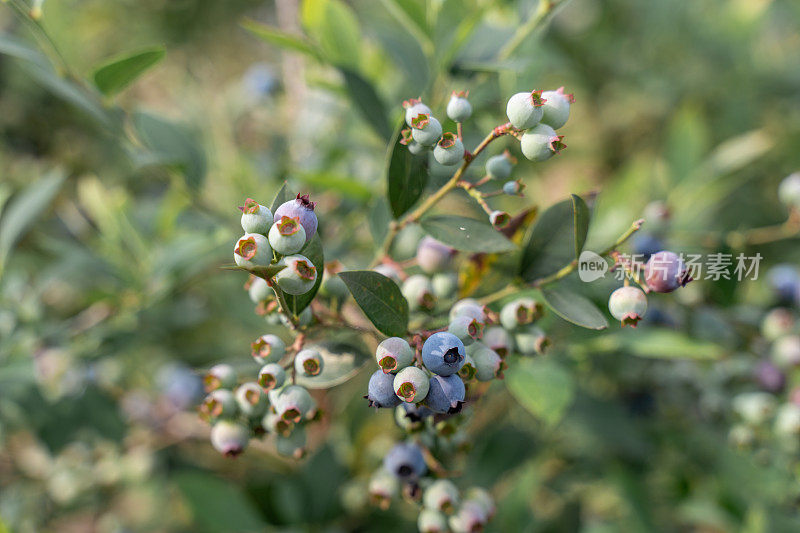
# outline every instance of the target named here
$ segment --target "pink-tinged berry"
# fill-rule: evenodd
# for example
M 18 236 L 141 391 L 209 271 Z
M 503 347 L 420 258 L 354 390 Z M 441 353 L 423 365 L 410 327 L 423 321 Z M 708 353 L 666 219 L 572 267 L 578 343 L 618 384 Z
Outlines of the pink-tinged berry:
M 661 251 L 652 255 L 645 265 L 644 274 L 646 284 L 652 291 L 662 293 L 668 293 L 684 286 L 692 280 L 689 272 L 682 259 L 675 253 L 668 251 Z
M 310 260 L 301 254 L 296 254 L 283 257 L 278 264 L 287 266 L 275 275 L 275 280 L 279 287 L 286 293 L 294 295 L 304 294 L 310 291 L 313 287 L 317 278 L 317 272 L 316 268 Z
M 472 115 L 472 107 L 470 103 L 467 99 L 468 91 L 453 91 L 453 92 L 447 106 L 446 111 L 447 116 L 452 120 L 457 123 L 466 121 Z
M 496 512 L 496 505 L 494 500 L 487 490 L 479 487 L 473 487 L 467 490 L 464 498 L 465 502 L 473 502 L 483 509 L 490 521 L 493 518 Z
M 495 326 L 488 329 L 485 333 L 482 342 L 488 347 L 493 350 L 502 358 L 504 358 L 514 350 L 514 344 L 512 336 L 507 330 L 502 327 Z
M 306 242 L 307 242 L 316 234 L 318 222 L 314 209 L 316 204 L 309 199 L 309 195 L 302 195 L 298 194 L 294 200 L 290 200 L 282 204 L 275 210 L 274 217 L 278 220 L 285 216 L 291 218 L 297 218 L 304 229 Z
M 410 128 L 412 125 L 413 119 L 422 114 L 430 115 L 432 111 L 428 106 L 423 103 L 420 99 L 410 99 L 403 102 L 403 107 L 405 110 L 405 119 L 406 123 Z
M 455 165 L 463 160 L 465 151 L 462 141 L 456 137 L 454 133 L 446 132 L 436 145 L 434 149 L 434 157 L 438 163 L 447 166 Z
M 431 274 L 448 269 L 452 263 L 452 260 L 455 254 L 455 250 L 432 237 L 426 236 L 419 242 L 416 256 L 417 262 L 421 269 L 426 273 Z
M 614 317 L 621 322 L 623 327 L 627 325 L 635 327 L 644 316 L 647 309 L 647 299 L 645 293 L 637 287 L 629 286 L 619 288 L 612 293 L 609 299 L 609 310 Z
M 509 121 L 516 129 L 523 130 L 531 128 L 535 126 L 541 121 L 543 114 L 543 107 L 545 103 L 541 90 L 535 90 L 531 92 L 523 92 L 517 93 L 511 97 L 508 101 L 506 110 Z
M 521 149 L 525 157 L 531 161 L 540 162 L 544 161 L 561 152 L 567 146 L 563 142 L 563 135 L 558 135 L 553 128 L 545 124 L 539 124 L 523 134 L 521 140 Z
M 446 515 L 439 511 L 428 508 L 424 508 L 419 513 L 417 521 L 417 526 L 420 533 L 447 533 L 449 528 Z
M 428 374 L 423 370 L 415 366 L 409 366 L 399 371 L 395 376 L 393 383 L 393 388 L 398 398 L 405 402 L 414 403 L 418 403 L 424 400 L 428 393 L 429 387 L 429 381 Z
M 793 312 L 786 308 L 775 308 L 768 312 L 762 321 L 761 328 L 762 335 L 769 341 L 774 341 L 781 337 L 794 331 L 796 327 L 797 321 Z
M 284 255 L 290 255 L 298 252 L 302 249 L 306 242 L 306 236 L 305 231 L 298 218 L 292 218 L 284 216 L 275 221 L 269 231 L 268 239 L 273 250 L 279 254 Z
M 531 323 L 539 319 L 544 314 L 544 309 L 541 303 L 531 298 L 519 298 L 504 305 L 500 312 L 500 323 L 506 330 L 511 331 L 515 330 L 519 326 Z
M 569 117 L 570 107 L 575 100 L 573 94 L 565 94 L 563 86 L 558 89 L 553 91 L 546 91 L 541 95 L 545 100 L 541 122 L 550 126 L 555 129 L 558 129 L 566 123 Z
M 285 353 L 285 343 L 278 336 L 271 334 L 267 334 L 261 336 L 251 343 L 251 355 L 259 364 L 276 363 L 282 358 Z
M 412 364 L 414 357 L 414 351 L 406 340 L 399 337 L 391 337 L 382 341 L 378 346 L 376 350 L 376 359 L 378 364 L 384 373 L 390 373 L 395 374 L 400 370 Z
M 800 366 L 800 335 L 787 335 L 780 338 L 774 342 L 771 348 L 771 359 L 777 365 L 782 368 Z
M 462 504 L 455 515 L 449 517 L 449 524 L 450 528 L 453 533 L 477 533 L 483 530 L 488 521 L 488 517 L 482 507 L 477 502 L 467 501 Z
M 250 430 L 245 426 L 237 422 L 226 420 L 220 420 L 211 428 L 211 442 L 214 448 L 224 456 L 233 458 L 241 454 L 248 445 L 250 436 Z
M 261 421 L 261 424 L 264 429 L 275 434 L 286 436 L 290 435 L 294 427 L 294 423 L 283 419 L 276 412 L 269 410 L 264 416 Z
M 444 479 L 440 479 L 433 482 L 423 493 L 423 505 L 427 508 L 443 512 L 447 514 L 452 514 L 456 509 L 460 502 L 459 492 L 455 485 L 450 480 Z
M 273 222 L 273 216 L 270 210 L 265 206 L 261 205 L 251 198 L 248 198 L 243 205 L 239 208 L 242 212 L 241 221 L 241 225 L 245 233 L 253 233 L 266 234 Z
M 237 240 L 234 250 L 234 259 L 237 266 L 248 268 L 253 268 L 257 266 L 267 266 L 271 263 L 272 257 L 272 250 L 267 239 L 264 235 L 257 233 L 247 233 Z
M 425 147 L 432 147 L 438 143 L 442 136 L 442 127 L 439 121 L 429 114 L 418 114 L 412 121 L 412 134 L 413 140 Z
M 317 376 L 322 372 L 324 365 L 324 361 L 319 351 L 314 349 L 304 349 L 297 353 L 294 363 L 295 371 L 299 374 L 310 377 Z

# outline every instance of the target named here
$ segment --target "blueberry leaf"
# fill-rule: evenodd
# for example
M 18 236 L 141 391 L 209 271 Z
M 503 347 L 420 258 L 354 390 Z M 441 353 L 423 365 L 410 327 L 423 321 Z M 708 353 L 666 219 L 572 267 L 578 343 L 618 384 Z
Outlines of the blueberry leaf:
M 571 374 L 559 364 L 549 358 L 537 358 L 535 359 L 521 359 L 507 370 L 505 376 L 505 382 L 508 389 L 518 402 L 533 415 L 549 426 L 553 426 L 560 421 L 573 400 L 575 392 L 575 384 Z
M 572 194 L 571 196 L 573 207 L 573 215 L 575 254 L 576 259 L 579 257 L 585 244 L 589 228 L 591 213 L 587 205 L 583 199 L 576 195 Z
M 285 32 L 277 28 L 266 25 L 251 19 L 246 19 L 241 23 L 242 27 L 260 39 L 266 42 L 284 49 L 302 53 L 314 59 L 321 60 L 321 54 L 314 44 L 303 37 Z
M 295 295 L 286 294 L 278 289 L 282 299 L 281 303 L 287 311 L 297 317 L 311 302 L 314 298 L 322 282 L 324 265 L 324 254 L 319 234 L 315 234 L 314 236 L 299 253 L 309 259 L 316 268 L 317 276 L 315 283 L 311 290 L 305 294 Z
M 516 246 L 501 233 L 485 222 L 474 219 L 453 215 L 439 215 L 425 218 L 420 223 L 423 229 L 431 236 L 445 244 L 458 250 L 470 252 L 497 253 L 507 252 L 515 250 Z
M 209 473 L 193 470 L 183 470 L 176 473 L 175 482 L 186 503 L 196 529 L 200 531 L 257 531 L 264 530 L 266 526 L 257 508 L 241 487 Z
M 369 209 L 368 217 L 370 230 L 374 242 L 376 246 L 380 246 L 384 241 L 388 233 L 389 225 L 391 221 L 391 215 L 386 200 L 382 197 L 377 197 L 373 202 Z
M 157 46 L 115 58 L 98 68 L 93 76 L 96 87 L 106 96 L 111 96 L 121 91 L 146 71 L 161 61 L 167 55 L 164 46 Z
M 370 82 L 353 70 L 346 68 L 339 68 L 344 78 L 346 90 L 354 107 L 360 112 L 361 116 L 384 141 L 390 141 L 392 134 L 392 128 L 388 119 L 385 105 Z
M 273 264 L 268 266 L 257 266 L 253 268 L 248 268 L 235 265 L 227 265 L 220 267 L 225 270 L 239 270 L 248 272 L 263 279 L 268 280 L 287 267 L 284 265 Z
M 356 302 L 367 317 L 380 332 L 388 336 L 403 336 L 407 333 L 409 311 L 407 302 L 396 283 L 388 277 L 373 271 L 348 271 L 339 273 L 340 278 L 344 281 Z
M 276 194 L 272 202 L 270 209 L 273 214 L 279 206 L 287 201 L 292 197 L 291 193 L 287 189 L 287 183 L 284 181 L 282 185 Z
M 605 317 L 595 304 L 583 296 L 562 287 L 544 288 L 541 292 L 547 306 L 562 318 L 574 324 L 589 329 L 602 330 L 608 328 L 608 323 Z
M 389 204 L 394 217 L 398 218 L 408 211 L 419 199 L 423 192 L 428 180 L 427 157 L 421 155 L 415 156 L 410 153 L 407 147 L 399 142 L 401 138 L 401 132 L 406 123 L 403 123 L 397 130 L 389 145 L 386 167 L 387 192 Z

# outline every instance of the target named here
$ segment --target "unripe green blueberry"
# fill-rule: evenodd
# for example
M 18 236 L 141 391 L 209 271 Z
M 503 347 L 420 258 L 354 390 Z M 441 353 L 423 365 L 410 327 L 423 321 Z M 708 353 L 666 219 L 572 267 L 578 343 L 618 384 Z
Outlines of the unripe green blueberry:
M 474 362 L 475 368 L 475 377 L 480 381 L 489 381 L 496 378 L 501 378 L 505 365 L 499 355 L 482 343 L 475 343 L 467 349 Z
M 307 433 L 304 426 L 295 426 L 289 435 L 278 434 L 276 438 L 276 448 L 279 455 L 296 459 L 301 459 L 306 455 L 307 437 Z
M 528 324 L 540 319 L 543 313 L 543 305 L 531 298 L 519 298 L 504 305 L 500 313 L 500 323 L 507 331 L 512 331 L 522 325 Z
M 784 178 L 779 186 L 778 193 L 780 201 L 788 207 L 796 209 L 800 209 L 800 172 L 795 172 Z
M 528 324 L 520 327 L 514 334 L 514 342 L 519 352 L 525 355 L 541 354 L 545 352 L 550 345 L 550 340 L 540 328 L 532 324 Z
M 271 334 L 266 334 L 261 336 L 251 343 L 251 354 L 258 364 L 274 363 L 279 361 L 285 355 L 285 343 L 278 336 Z
M 645 294 L 641 289 L 631 286 L 624 286 L 615 290 L 611 295 L 609 299 L 609 310 L 614 318 L 621 321 L 623 327 L 629 325 L 635 328 L 637 324 L 644 316 L 647 309 L 647 299 Z
M 411 365 L 414 359 L 414 351 L 406 340 L 399 337 L 391 337 L 382 341 L 378 346 L 376 350 L 376 359 L 383 372 L 395 374 L 400 370 Z
M 495 326 L 489 328 L 485 333 L 482 342 L 491 349 L 495 351 L 501 358 L 505 358 L 510 353 L 514 350 L 514 342 L 512 337 L 507 330 L 502 327 Z
M 440 479 L 435 481 L 424 490 L 423 497 L 423 505 L 428 509 L 443 512 L 447 514 L 452 514 L 460 503 L 459 491 L 451 481 L 446 479 Z
M 477 300 L 470 298 L 465 298 L 455 303 L 452 307 L 449 314 L 449 320 L 452 321 L 458 316 L 469 316 L 485 324 L 487 320 L 484 307 Z
M 212 427 L 210 436 L 212 445 L 217 451 L 227 457 L 235 457 L 242 453 L 246 448 L 249 442 L 250 436 L 250 430 L 244 425 L 234 421 L 228 420 L 220 420 Z
M 412 121 L 412 136 L 414 141 L 425 147 L 432 147 L 437 144 L 442 136 L 442 127 L 439 121 L 434 117 L 428 114 L 418 114 Z
M 273 224 L 269 231 L 268 238 L 271 246 L 276 253 L 283 255 L 289 255 L 297 253 L 302 249 L 306 242 L 305 230 L 299 222 L 299 218 L 292 218 L 287 216 L 283 216 Z
M 253 303 L 258 304 L 268 299 L 272 296 L 272 292 L 266 281 L 262 278 L 253 276 L 251 279 L 247 288 L 248 292 L 248 295 Z
M 447 166 L 455 165 L 462 161 L 464 156 L 465 150 L 462 141 L 456 137 L 454 133 L 446 132 L 436 145 L 434 149 L 434 158 L 441 164 Z
M 316 281 L 318 273 L 316 268 L 310 260 L 304 256 L 299 254 L 285 256 L 278 264 L 283 265 L 287 267 L 276 274 L 275 279 L 279 287 L 286 293 L 293 295 L 300 295 L 309 292 L 313 287 Z
M 314 349 L 308 349 L 304 349 L 297 353 L 294 363 L 295 371 L 299 374 L 311 377 L 319 375 L 323 371 L 324 361 L 319 351 Z
M 453 516 L 450 517 L 448 522 L 452 533 L 472 533 L 482 531 L 488 521 L 488 517 L 481 506 L 475 502 L 464 502 Z
M 513 169 L 513 164 L 517 162 L 506 149 L 503 153 L 490 157 L 487 161 L 485 167 L 485 171 L 487 175 L 494 179 L 503 180 L 507 180 L 511 174 Z
M 504 228 L 509 223 L 510 219 L 510 215 L 505 211 L 495 210 L 490 215 L 490 222 L 493 227 L 497 229 Z
M 558 129 L 566 123 L 569 117 L 571 103 L 575 103 L 573 94 L 565 94 L 563 86 L 558 89 L 553 91 L 545 91 L 542 96 L 545 101 L 543 108 L 543 115 L 541 122 L 550 126 L 555 129 Z
M 249 418 L 261 417 L 266 412 L 268 405 L 267 395 L 256 382 L 248 382 L 238 386 L 234 393 L 239 410 L 243 415 Z
M 466 347 L 477 340 L 482 339 L 484 324 L 471 317 L 462 315 L 457 317 L 449 323 L 447 331 L 460 339 Z
M 432 111 L 428 106 L 423 103 L 420 99 L 410 99 L 402 103 L 405 110 L 405 119 L 406 123 L 410 128 L 412 125 L 412 121 L 417 115 L 422 114 L 430 115 Z
M 745 423 L 756 426 L 764 422 L 771 416 L 775 409 L 776 405 L 776 399 L 772 394 L 764 392 L 750 392 L 737 394 L 733 399 L 733 410 Z
M 316 403 L 307 390 L 303 387 L 298 385 L 287 385 L 278 393 L 273 403 L 276 412 L 285 420 L 296 424 L 303 420 L 307 420 L 312 418 L 316 412 Z M 276 389 L 270 392 L 275 393 Z
M 455 122 L 464 122 L 472 115 L 472 107 L 469 101 L 467 100 L 468 92 L 462 91 L 453 91 L 450 99 L 447 105 L 446 113 L 449 118 Z
M 396 267 L 388 263 L 384 263 L 376 266 L 373 270 L 393 280 L 395 283 L 400 284 L 401 282 L 401 271 Z
M 456 250 L 427 235 L 419 243 L 416 255 L 417 262 L 420 267 L 425 273 L 430 274 L 448 269 L 451 265 Z
M 405 402 L 414 403 L 418 403 L 424 400 L 428 393 L 429 387 L 429 376 L 425 371 L 415 366 L 409 366 L 399 371 L 394 378 L 393 387 L 398 397 Z
M 271 263 L 272 257 L 272 250 L 267 239 L 264 235 L 257 233 L 247 233 L 238 240 L 234 249 L 234 259 L 237 266 L 248 268 L 253 268 L 257 266 L 267 266 Z
M 384 510 L 388 509 L 393 499 L 398 496 L 400 487 L 399 479 L 384 469 L 382 467 L 371 476 L 368 486 L 369 498 L 371 503 Z
M 471 380 L 475 377 L 476 371 L 476 366 L 474 361 L 469 353 L 466 353 L 465 360 L 463 366 L 458 370 L 457 374 L 462 380 L 466 382 Z
M 762 335 L 769 341 L 774 341 L 783 336 L 792 333 L 796 326 L 796 318 L 792 311 L 786 308 L 775 308 L 768 312 L 762 321 L 761 328 Z
M 458 288 L 458 276 L 454 273 L 438 273 L 433 276 L 431 282 L 432 284 L 433 292 L 437 299 L 446 299 L 454 296 Z
M 447 533 L 449 529 L 447 522 L 447 518 L 442 512 L 424 507 L 420 512 L 418 516 L 417 525 L 420 533 Z
M 273 216 L 270 210 L 265 206 L 258 204 L 255 200 L 248 198 L 240 209 L 243 213 L 241 217 L 241 225 L 245 233 L 251 233 L 266 234 L 273 222 Z
M 411 154 L 417 155 L 426 151 L 429 147 L 424 146 L 420 144 L 413 139 L 412 130 L 409 128 L 402 130 L 401 134 L 400 143 L 406 146 Z
M 796 366 L 800 365 L 800 336 L 796 335 L 786 335 L 776 340 L 773 344 L 771 350 L 771 359 L 779 367 L 784 368 Z
M 346 285 L 342 279 L 337 275 L 337 271 L 333 271 L 326 267 L 323 272 L 323 280 L 320 289 L 320 293 L 324 296 L 341 299 L 346 297 L 349 293 Z
M 219 389 L 232 389 L 236 386 L 237 380 L 237 376 L 233 367 L 227 364 L 217 364 L 209 369 L 204 378 L 204 383 L 206 392 L 210 392 Z
M 280 415 L 270 409 L 262 419 L 261 424 L 264 429 L 278 435 L 288 436 L 294 428 L 294 423 L 283 419 Z
M 796 438 L 800 433 L 800 407 L 792 403 L 786 403 L 781 405 L 777 412 L 775 422 L 775 433 L 780 437 L 789 437 Z
M 528 129 L 537 125 L 540 121 L 543 115 L 543 108 L 544 102 L 541 90 L 535 90 L 531 92 L 523 92 L 517 93 L 511 97 L 508 101 L 506 110 L 509 121 L 516 128 L 522 130 Z
M 419 242 L 426 235 L 418 224 L 409 224 L 399 231 L 392 245 L 391 252 L 391 256 L 399 261 L 403 261 L 414 257 L 417 251 Z
M 238 406 L 234 395 L 229 389 L 217 389 L 208 394 L 204 400 L 201 408 L 202 412 L 212 420 L 216 420 L 222 418 L 233 418 L 238 412 Z
M 283 386 L 286 380 L 286 374 L 284 368 L 278 364 L 274 363 L 270 363 L 263 366 L 260 370 L 258 376 L 258 383 L 264 391 L 268 392 L 276 388 L 279 388 Z
M 545 124 L 540 124 L 524 133 L 521 139 L 521 149 L 525 157 L 531 161 L 540 162 L 545 161 L 562 150 L 567 147 L 563 142 L 563 135 L 557 135 L 553 128 Z
M 423 275 L 417 275 L 409 276 L 405 281 L 402 286 L 401 292 L 408 302 L 410 311 L 425 310 L 429 311 L 433 309 L 436 301 L 430 279 Z
M 521 181 L 517 180 L 515 181 L 507 181 L 503 186 L 503 192 L 508 195 L 513 196 L 522 196 L 521 191 L 524 189 L 524 185 Z
M 466 491 L 464 501 L 473 502 L 481 507 L 489 520 L 495 515 L 496 507 L 494 500 L 487 490 L 480 487 L 472 487 Z

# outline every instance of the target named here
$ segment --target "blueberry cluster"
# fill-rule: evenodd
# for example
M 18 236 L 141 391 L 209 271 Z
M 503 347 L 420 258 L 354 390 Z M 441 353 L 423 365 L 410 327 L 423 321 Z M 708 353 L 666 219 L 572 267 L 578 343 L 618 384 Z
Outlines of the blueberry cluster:
M 506 111 L 510 124 L 516 129 L 523 132 L 520 138 L 521 151 L 527 159 L 537 162 L 544 161 L 557 154 L 567 146 L 563 141 L 564 136 L 557 134 L 556 130 L 562 127 L 568 120 L 571 104 L 575 102 L 572 94 L 565 94 L 563 86 L 556 90 L 545 91 L 539 90 L 516 93 L 507 102 Z

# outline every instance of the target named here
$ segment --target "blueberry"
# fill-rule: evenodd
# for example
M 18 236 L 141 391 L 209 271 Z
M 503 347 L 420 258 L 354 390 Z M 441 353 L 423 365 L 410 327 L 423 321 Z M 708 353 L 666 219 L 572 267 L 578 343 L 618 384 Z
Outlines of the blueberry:
M 767 278 L 770 286 L 778 299 L 783 302 L 791 302 L 795 297 L 800 287 L 800 274 L 797 269 L 793 265 L 785 264 L 778 264 L 768 270 Z
M 423 494 L 423 505 L 428 509 L 443 512 L 447 514 L 452 514 L 460 503 L 459 491 L 451 481 L 446 479 L 438 479 L 426 488 Z
M 255 200 L 248 198 L 240 209 L 243 213 L 241 217 L 241 225 L 245 233 L 249 233 L 266 234 L 273 222 L 273 216 L 270 210 L 265 206 L 258 204 Z
M 733 399 L 733 410 L 745 423 L 753 425 L 759 425 L 768 419 L 774 411 L 776 406 L 776 400 L 774 395 L 766 392 L 750 392 L 737 394 Z
M 651 290 L 661 293 L 668 293 L 684 286 L 691 281 L 691 277 L 684 263 L 677 254 L 669 251 L 661 251 L 652 255 L 645 265 L 644 274 L 646 284 Z
M 621 322 L 623 327 L 629 325 L 635 328 L 637 324 L 644 316 L 647 309 L 647 299 L 645 294 L 641 289 L 631 286 L 624 286 L 615 290 L 610 296 L 608 306 L 613 317 Z
M 784 178 L 779 186 L 778 192 L 779 200 L 788 207 L 795 209 L 800 209 L 800 172 L 795 172 Z
M 505 364 L 499 355 L 494 351 L 482 343 L 476 343 L 468 348 L 468 352 L 474 362 L 476 371 L 474 376 L 480 381 L 489 381 L 493 379 L 502 377 L 502 373 L 505 368 Z
M 540 124 L 525 132 L 521 139 L 521 149 L 525 157 L 531 161 L 540 162 L 544 161 L 561 152 L 566 146 L 563 142 L 563 135 L 559 135 L 549 126 L 545 124 Z
M 237 266 L 248 268 L 253 268 L 257 266 L 266 266 L 270 264 L 272 260 L 272 250 L 267 239 L 264 235 L 257 233 L 247 233 L 239 238 L 234 249 L 234 259 Z
M 796 324 L 796 318 L 793 312 L 786 308 L 775 308 L 768 312 L 762 321 L 761 326 L 761 334 L 769 341 L 774 341 L 781 337 L 790 333 L 795 330 Z
M 296 459 L 301 459 L 305 456 L 307 443 L 307 433 L 305 427 L 301 426 L 295 426 L 289 435 L 278 434 L 276 438 L 276 449 L 279 455 Z
M 512 336 L 502 327 L 495 326 L 487 329 L 482 340 L 485 345 L 496 352 L 501 358 L 505 358 L 510 353 L 514 350 L 514 344 Z
M 487 319 L 485 312 L 485 308 L 477 300 L 470 298 L 465 298 L 455 303 L 452 307 L 449 314 L 449 318 L 452 322 L 457 316 L 469 316 L 485 324 Z
M 231 389 L 236 386 L 237 380 L 236 373 L 232 366 L 225 364 L 217 364 L 209 369 L 204 378 L 204 383 L 206 392 L 210 392 L 217 389 Z
M 392 500 L 399 495 L 399 483 L 397 478 L 393 474 L 382 468 L 374 473 L 371 477 L 368 485 L 368 489 L 370 502 L 384 510 L 388 509 Z
M 250 436 L 250 430 L 245 426 L 237 422 L 226 420 L 220 420 L 214 424 L 211 430 L 211 443 L 216 450 L 227 457 L 235 457 L 242 453 L 248 444 Z
M 641 257 L 646 261 L 654 254 L 663 249 L 664 245 L 660 238 L 647 233 L 640 233 L 635 235 L 634 236 L 631 242 L 634 254 Z
M 294 423 L 290 421 L 285 420 L 279 415 L 270 409 L 262 419 L 261 426 L 266 430 L 276 434 L 286 436 L 290 435 L 294 427 Z
M 218 389 L 213 391 L 205 398 L 201 407 L 202 413 L 211 419 L 216 420 L 222 418 L 233 418 L 238 412 L 238 408 L 236 400 L 233 393 L 229 390 L 225 389 Z
M 429 385 L 429 390 L 424 404 L 436 413 L 458 413 L 465 398 L 465 387 L 463 381 L 457 374 L 447 376 L 434 375 L 430 378 Z
M 457 372 L 464 363 L 466 353 L 463 342 L 453 334 L 445 332 L 439 332 L 430 336 L 423 345 L 422 352 L 423 363 L 430 371 L 443 376 L 451 375 Z
M 489 215 L 490 223 L 493 227 L 497 229 L 501 229 L 508 225 L 510 220 L 510 216 L 506 211 L 495 210 Z
M 404 282 L 402 286 L 401 292 L 408 302 L 410 311 L 425 310 L 433 310 L 436 300 L 433 293 L 433 289 L 430 279 L 423 275 L 414 275 L 407 278 Z
M 412 125 L 412 121 L 417 115 L 422 114 L 430 115 L 432 111 L 428 106 L 423 103 L 420 99 L 410 99 L 402 103 L 405 110 L 405 119 L 406 123 L 410 128 Z
M 376 359 L 383 372 L 396 374 L 400 370 L 410 365 L 414 359 L 414 351 L 410 346 L 407 341 L 399 337 L 391 337 L 382 341 L 378 346 L 376 350 Z
M 485 171 L 487 175 L 494 179 L 503 180 L 507 180 L 511 174 L 513 169 L 513 164 L 517 162 L 506 149 L 503 153 L 490 157 L 485 164 Z M 512 184 L 517 182 L 508 182 Z
M 393 386 L 395 375 L 385 373 L 380 370 L 376 370 L 369 379 L 367 400 L 368 399 L 370 407 L 383 408 L 394 407 L 400 404 L 402 400 L 396 396 Z
M 413 422 L 419 422 L 431 416 L 435 413 L 424 405 L 415 403 L 402 403 L 398 408 L 398 412 L 402 411 L 402 417 Z
M 412 121 L 412 136 L 414 141 L 425 147 L 432 147 L 438 143 L 442 136 L 442 127 L 439 121 L 431 115 L 422 113 L 416 115 Z
M 434 295 L 438 299 L 446 299 L 454 296 L 458 289 L 458 274 L 452 273 L 438 273 L 433 275 L 431 282 Z
M 393 265 L 384 263 L 376 266 L 373 271 L 377 272 L 391 279 L 399 284 L 401 281 L 401 271 Z
M 306 420 L 313 418 L 316 411 L 316 403 L 304 387 L 297 385 L 287 385 L 277 393 L 273 406 L 282 419 L 295 424 L 305 419 Z M 271 393 L 275 393 L 279 389 L 274 389 Z
M 268 392 L 276 388 L 280 388 L 284 385 L 286 378 L 286 374 L 283 367 L 275 363 L 270 363 L 263 366 L 260 370 L 258 376 L 258 383 L 264 391 Z
M 427 469 L 422 451 L 416 444 L 410 443 L 401 443 L 394 446 L 385 456 L 383 460 L 384 469 L 403 481 L 412 481 L 418 479 L 426 473 Z
M 495 515 L 496 507 L 494 500 L 487 490 L 479 487 L 472 487 L 466 491 L 464 499 L 466 501 L 473 502 L 481 507 L 489 520 Z
M 249 418 L 261 417 L 266 411 L 268 407 L 268 402 L 266 394 L 256 382 L 249 382 L 241 385 L 234 392 L 239 411 L 245 416 Z
M 425 236 L 418 244 L 416 256 L 418 264 L 424 272 L 430 274 L 442 271 L 450 267 L 455 251 L 454 249 L 429 236 Z
M 319 351 L 315 349 L 308 348 L 299 351 L 295 357 L 294 363 L 295 371 L 299 374 L 310 377 L 317 376 L 322 372 L 324 365 L 324 361 Z
M 298 194 L 296 199 L 288 201 L 282 204 L 275 210 L 274 217 L 278 220 L 285 216 L 291 218 L 297 218 L 304 229 L 306 242 L 307 242 L 316 234 L 318 222 L 314 211 L 315 203 L 310 200 L 308 195 L 302 195 Z
M 272 290 L 263 278 L 253 276 L 251 279 L 247 288 L 249 297 L 253 303 L 258 304 L 267 300 L 273 295 Z
M 531 323 L 541 318 L 543 312 L 543 308 L 542 304 L 530 298 L 521 298 L 507 303 L 502 308 L 500 314 L 500 323 L 506 330 L 513 331 L 519 326 Z
M 774 364 L 768 360 L 761 360 L 756 366 L 754 372 L 754 377 L 761 388 L 766 391 L 776 393 L 782 391 L 785 385 L 786 378 L 783 372 Z
M 467 501 L 463 503 L 455 514 L 449 518 L 449 525 L 453 533 L 472 533 L 482 531 L 488 521 L 488 517 L 483 508 L 479 503 L 471 501 Z
M 515 181 L 507 181 L 503 186 L 503 192 L 508 195 L 513 196 L 521 196 L 521 191 L 524 189 L 524 185 L 521 181 L 517 180 Z
M 292 295 L 298 295 L 307 293 L 312 289 L 316 281 L 318 273 L 316 268 L 310 260 L 304 256 L 299 254 L 284 256 L 278 264 L 287 266 L 276 274 L 275 279 L 279 287 L 285 292 Z
M 278 336 L 271 334 L 267 334 L 260 337 L 251 343 L 251 355 L 259 364 L 274 363 L 278 362 L 285 355 L 285 343 Z
M 273 250 L 279 254 L 284 255 L 289 255 L 297 253 L 302 249 L 306 242 L 306 238 L 305 231 L 298 218 L 292 218 L 284 216 L 276 221 L 269 230 L 268 239 Z
M 555 129 L 562 127 L 568 121 L 570 110 L 570 105 L 575 102 L 573 94 L 564 94 L 564 87 L 560 87 L 558 90 L 542 92 L 542 97 L 545 101 L 543 108 L 543 115 L 541 122 L 546 124 Z
M 446 108 L 446 115 L 452 120 L 457 123 L 466 121 L 472 115 L 472 107 L 469 101 L 467 100 L 468 92 L 462 91 L 453 91 L 453 92 Z
M 447 522 L 447 518 L 442 512 L 428 508 L 424 508 L 419 513 L 417 521 L 417 526 L 420 533 L 447 533 L 449 529 Z
M 777 412 L 774 426 L 776 434 L 780 437 L 790 437 L 795 440 L 800 433 L 800 407 L 791 403 L 787 403 L 780 406 Z
M 541 90 L 535 90 L 531 92 L 522 92 L 514 94 L 507 102 L 507 114 L 509 121 L 515 128 L 523 130 L 531 128 L 537 125 L 540 121 L 543 115 L 543 110 L 544 102 Z
M 519 328 L 514 334 L 514 340 L 517 350 L 524 355 L 544 354 L 550 345 L 550 340 L 540 328 L 532 324 L 528 324 Z
M 796 335 L 788 335 L 780 338 L 773 343 L 770 356 L 773 362 L 781 368 L 786 368 L 800 365 L 800 336 Z
M 423 370 L 415 366 L 409 366 L 399 371 L 394 377 L 393 384 L 393 388 L 398 398 L 406 402 L 418 403 L 424 400 L 428 393 L 429 389 L 429 379 L 427 373 Z
M 447 132 L 442 137 L 435 146 L 433 154 L 436 161 L 443 165 L 448 166 L 456 165 L 463 160 L 465 151 L 462 141 L 456 137 L 453 133 Z
M 481 339 L 483 335 L 483 330 L 484 324 L 468 316 L 458 316 L 452 321 L 450 323 L 447 331 L 460 339 L 465 346 L 472 344 L 476 340 Z

